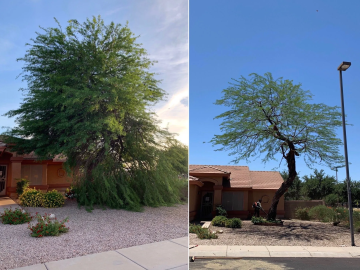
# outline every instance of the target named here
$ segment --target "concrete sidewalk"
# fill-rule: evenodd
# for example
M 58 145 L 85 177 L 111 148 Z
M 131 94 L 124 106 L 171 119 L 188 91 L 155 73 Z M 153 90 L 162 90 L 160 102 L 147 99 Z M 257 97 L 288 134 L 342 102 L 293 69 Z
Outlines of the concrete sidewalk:
M 15 269 L 22 270 L 80 270 L 84 269 L 89 270 L 96 270 L 100 269 L 113 270 L 117 269 L 136 270 L 150 269 L 159 270 L 173 269 L 174 270 L 188 270 L 188 236 L 176 239 L 158 242 L 111 251 L 94 254 L 68 259 L 18 268 Z
M 327 247 L 305 246 L 224 246 L 210 246 L 200 245 L 189 250 L 189 256 L 208 257 L 254 257 L 258 258 L 265 257 L 318 257 L 341 258 L 360 258 L 360 247 Z M 194 245 L 190 245 L 192 248 Z
M 3 213 L 4 209 L 6 209 L 7 207 L 7 209 L 11 208 L 12 209 L 21 208 L 15 201 L 8 197 L 0 197 L 0 213 Z

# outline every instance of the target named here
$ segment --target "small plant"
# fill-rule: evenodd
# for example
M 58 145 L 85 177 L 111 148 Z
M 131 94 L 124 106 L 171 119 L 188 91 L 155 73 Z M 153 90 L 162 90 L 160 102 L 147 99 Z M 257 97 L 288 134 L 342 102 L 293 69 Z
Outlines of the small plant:
M 43 207 L 52 208 L 58 207 L 62 207 L 64 205 L 65 199 L 63 195 L 59 192 L 57 190 L 53 190 L 51 191 L 46 192 L 48 193 L 43 194 Z
M 70 188 L 67 188 L 65 194 L 64 193 L 65 197 L 66 197 L 70 199 L 72 199 L 76 198 L 77 195 L 76 190 L 72 185 Z
M 197 234 L 198 238 L 201 239 L 217 239 L 218 237 L 219 236 L 215 233 L 213 233 L 207 228 L 201 228 Z
M 55 219 L 54 221 L 51 221 L 48 215 L 46 213 L 43 217 L 39 214 L 37 214 L 36 217 L 37 220 L 37 224 L 33 226 L 32 227 L 29 223 L 28 229 L 32 230 L 31 231 L 31 236 L 33 237 L 37 237 L 39 238 L 45 236 L 57 236 L 62 233 L 65 233 L 69 231 L 69 228 L 65 226 L 65 222 L 67 222 L 69 218 L 67 218 L 60 222 Z
M 242 226 L 242 222 L 240 218 L 230 218 L 232 219 L 228 219 L 225 223 L 225 227 L 232 228 L 241 228 Z
M 225 223 L 227 220 L 228 219 L 224 216 L 218 216 L 214 217 L 211 223 L 213 226 L 224 227 L 225 227 Z
M 309 208 L 300 208 L 300 207 L 295 210 L 295 217 L 301 220 L 310 220 L 309 212 Z
M 32 218 L 29 213 L 26 212 L 21 209 L 18 208 L 14 210 L 5 208 L 7 209 L 4 209 L 4 213 L 0 216 L 1 219 L 3 224 L 7 224 L 14 225 L 26 223 L 31 221 Z
M 257 217 L 253 216 L 251 220 L 251 221 L 253 224 L 266 223 L 266 219 L 265 219 L 262 217 Z
M 202 228 L 201 225 L 190 224 L 189 229 L 189 233 L 193 233 L 197 234 L 200 230 L 201 231 Z
M 28 188 L 29 186 L 29 180 L 25 179 L 26 178 L 22 178 L 20 179 L 15 179 L 17 180 L 16 187 L 16 191 L 19 197 L 20 196 L 23 194 L 24 190 Z
M 39 190 L 34 189 L 36 188 L 30 189 L 32 188 L 26 188 L 23 193 L 19 198 L 21 202 L 21 205 L 27 207 L 41 207 L 43 204 L 43 193 Z
M 218 205 L 216 209 L 217 211 L 217 216 L 223 216 L 227 217 L 227 211 L 221 206 L 223 205 Z

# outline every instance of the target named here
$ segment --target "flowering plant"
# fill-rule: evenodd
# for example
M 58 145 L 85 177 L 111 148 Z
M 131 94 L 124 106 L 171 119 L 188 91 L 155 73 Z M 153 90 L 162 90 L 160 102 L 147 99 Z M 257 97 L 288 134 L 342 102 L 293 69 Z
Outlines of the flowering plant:
M 72 199 L 76 198 L 76 194 L 77 195 L 75 190 L 74 187 L 70 187 L 70 189 L 68 188 L 66 189 L 65 196 L 66 197 L 70 199 Z
M 14 210 L 5 208 L 3 215 L 2 213 L 0 217 L 1 219 L 3 224 L 8 224 L 12 225 L 21 224 L 28 222 L 30 222 L 32 218 L 29 213 L 28 213 L 23 210 L 18 208 Z
M 69 231 L 69 227 L 65 227 L 65 222 L 68 222 L 68 218 L 65 218 L 63 221 L 59 222 L 55 217 L 55 221 L 50 220 L 50 218 L 48 214 L 46 214 L 42 216 L 36 212 L 37 224 L 33 226 L 32 227 L 29 223 L 28 229 L 32 230 L 31 231 L 31 236 L 33 237 L 37 237 L 39 238 L 45 236 L 57 236 L 61 233 L 65 233 Z

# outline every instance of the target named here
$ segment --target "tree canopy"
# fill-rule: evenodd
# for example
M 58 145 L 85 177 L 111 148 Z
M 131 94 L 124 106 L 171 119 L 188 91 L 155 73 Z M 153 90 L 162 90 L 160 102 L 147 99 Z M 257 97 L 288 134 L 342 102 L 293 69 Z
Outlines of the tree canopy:
M 263 162 L 275 159 L 278 155 L 286 160 L 288 167 L 288 179 L 281 186 L 275 195 L 267 219 L 275 219 L 277 206 L 279 200 L 292 184 L 296 176 L 295 157 L 301 155 L 309 167 L 316 163 L 322 163 L 329 166 L 343 163 L 343 158 L 339 153 L 338 147 L 343 143 L 336 136 L 336 128 L 341 127 L 341 114 L 338 107 L 333 107 L 322 104 L 311 103 L 312 97 L 311 93 L 302 89 L 300 84 L 295 84 L 290 80 L 285 80 L 281 78 L 274 80 L 271 73 L 267 73 L 263 76 L 253 73 L 248 80 L 242 76 L 239 80 L 235 80 L 229 87 L 223 90 L 223 97 L 214 104 L 225 106 L 229 109 L 215 118 L 223 120 L 220 126 L 222 134 L 214 136 L 212 140 L 213 145 L 222 145 L 218 150 L 229 150 L 231 155 L 235 157 L 233 162 L 237 163 L 264 154 Z
M 160 82 L 149 68 L 156 62 L 149 60 L 146 52 L 127 25 L 123 26 L 112 22 L 107 26 L 100 17 L 80 23 L 76 20 L 70 20 L 68 25 L 64 30 L 58 22 L 58 27 L 46 28 L 33 39 L 24 57 L 17 60 L 25 62 L 22 75 L 28 86 L 24 91 L 26 96 L 19 109 L 10 111 L 5 115 L 16 118 L 17 126 L 6 133 L 9 141 L 15 143 L 14 152 L 34 152 L 40 159 L 47 159 L 63 153 L 67 158 L 67 165 L 72 171 L 81 194 L 80 203 L 87 205 L 97 203 L 106 204 L 112 207 L 124 207 L 138 209 L 139 204 L 156 206 L 177 202 L 177 192 L 174 187 L 177 176 L 176 168 L 171 163 L 172 159 L 167 157 L 168 148 L 176 145 L 174 137 L 165 129 L 161 129 L 155 114 L 149 111 L 149 107 L 164 98 L 166 94 L 159 86 Z

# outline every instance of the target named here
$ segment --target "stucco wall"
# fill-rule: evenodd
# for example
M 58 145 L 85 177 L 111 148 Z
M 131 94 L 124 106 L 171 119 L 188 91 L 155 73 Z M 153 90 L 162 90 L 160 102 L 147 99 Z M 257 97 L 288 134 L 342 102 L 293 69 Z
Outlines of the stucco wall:
M 199 188 L 197 185 L 189 185 L 189 212 L 199 210 L 196 207 L 197 195 Z
M 48 185 L 55 184 L 67 184 L 71 183 L 72 179 L 66 175 L 66 173 L 61 164 L 51 165 L 53 164 L 47 166 L 47 183 Z

